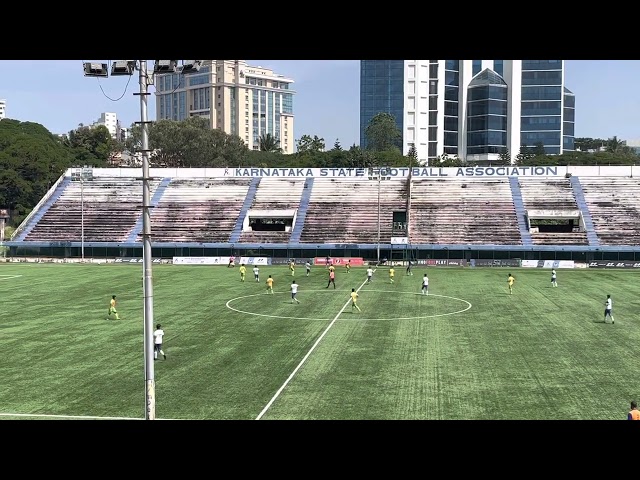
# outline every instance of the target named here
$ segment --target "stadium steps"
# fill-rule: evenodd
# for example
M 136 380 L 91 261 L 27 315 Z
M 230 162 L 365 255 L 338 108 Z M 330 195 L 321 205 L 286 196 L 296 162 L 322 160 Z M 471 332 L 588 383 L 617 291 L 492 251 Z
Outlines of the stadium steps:
M 53 204 L 55 204 L 61 196 L 64 191 L 71 182 L 71 177 L 64 177 L 52 194 L 49 197 L 33 214 L 33 215 L 17 237 L 12 240 L 15 241 L 24 241 L 27 236 L 28 236 L 35 226 L 42 218 Z
M 299 243 L 304 225 L 307 212 L 310 200 L 311 193 L 314 181 L 314 177 L 308 177 L 305 181 L 304 187 L 297 213 L 296 221 L 290 238 L 290 242 L 295 243 Z
M 256 195 L 257 189 L 260 183 L 261 177 L 254 177 L 252 180 L 239 215 L 238 216 L 235 227 L 234 228 L 229 239 L 229 243 L 236 243 L 239 241 L 242 231 L 244 220 L 250 208 L 254 201 Z
M 518 225 L 522 242 L 524 246 L 532 246 L 533 243 L 530 231 L 527 227 L 526 212 L 523 201 L 518 177 L 512 176 L 509 178 L 509 182 L 516 213 Z
M 172 179 L 168 177 L 163 179 L 154 192 L 150 202 L 152 207 L 157 206 L 161 198 Z M 143 225 L 143 214 L 142 210 L 137 220 L 135 225 L 132 230 L 127 239 L 127 242 L 132 243 L 136 242 L 138 235 L 141 233 Z
M 570 181 L 576 201 L 576 203 L 581 212 L 585 226 L 587 238 L 589 246 L 600 246 L 600 243 L 584 196 L 584 192 L 577 176 L 571 176 Z

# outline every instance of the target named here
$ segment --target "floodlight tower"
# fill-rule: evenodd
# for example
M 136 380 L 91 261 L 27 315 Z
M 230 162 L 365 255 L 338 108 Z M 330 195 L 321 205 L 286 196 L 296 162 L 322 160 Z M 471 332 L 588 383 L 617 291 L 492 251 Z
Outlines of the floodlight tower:
M 377 211 L 378 209 L 377 218 L 377 262 L 379 266 L 380 260 L 380 253 L 381 231 L 381 203 L 380 199 L 381 189 L 381 181 L 390 180 L 391 176 L 387 175 L 387 170 L 384 168 L 369 168 L 368 180 L 377 181 Z
M 144 341 L 145 385 L 145 420 L 152 420 L 156 419 L 155 406 L 155 382 L 153 356 L 153 333 L 154 329 L 153 312 L 152 255 L 150 219 L 150 212 L 151 206 L 149 158 L 148 126 L 150 122 L 148 118 L 148 87 L 154 84 L 154 73 L 174 73 L 178 71 L 178 60 L 156 60 L 154 65 L 153 74 L 148 74 L 148 60 L 119 60 L 112 63 L 111 70 L 111 76 L 132 76 L 137 67 L 139 74 L 139 92 L 134 94 L 140 96 L 140 121 L 135 123 L 140 125 L 142 130 L 140 151 L 142 155 L 142 171 L 143 197 L 142 214 L 143 226 L 142 230 L 143 242 L 143 295 Z M 97 63 L 85 62 L 83 65 L 84 75 L 88 77 L 109 77 L 108 63 Z M 197 60 L 183 62 L 180 73 L 197 72 L 203 61 Z
M 9 216 L 8 209 L 0 209 L 0 249 L 2 252 L 2 256 L 6 258 L 6 253 L 3 245 L 4 243 L 4 238 L 5 222 L 10 218 Z

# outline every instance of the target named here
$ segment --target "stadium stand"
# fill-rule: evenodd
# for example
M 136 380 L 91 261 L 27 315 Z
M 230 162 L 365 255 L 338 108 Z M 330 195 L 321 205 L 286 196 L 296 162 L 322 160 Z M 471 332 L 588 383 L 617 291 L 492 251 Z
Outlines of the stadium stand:
M 500 244 L 518 245 L 522 244 L 518 223 L 508 178 L 477 179 L 473 178 L 457 179 L 421 179 L 413 179 L 411 190 L 410 237 L 411 244 Z
M 103 177 L 83 182 L 70 182 L 59 197 L 36 223 L 26 237 L 25 241 L 80 241 L 82 237 L 82 223 L 84 223 L 84 241 L 120 241 L 124 242 L 134 227 L 141 213 L 142 194 L 140 181 L 130 178 L 123 177 L 110 178 Z M 151 181 L 152 195 L 160 182 Z M 84 222 L 81 221 L 84 209 Z
M 298 209 L 305 183 L 305 178 L 294 179 L 263 178 L 257 189 L 255 197 L 248 211 L 260 210 L 265 211 L 289 211 Z M 245 230 L 240 234 L 239 243 L 288 243 L 289 239 L 291 235 L 291 231 L 259 231 Z
M 356 179 L 352 178 L 340 179 L 316 179 L 311 192 L 304 226 L 300 238 L 300 243 L 376 243 L 378 238 L 378 183 L 367 179 Z M 393 211 L 406 211 L 407 196 L 406 191 L 407 179 L 395 179 L 382 182 L 380 193 L 380 243 L 390 243 L 393 231 Z
M 591 215 L 593 224 L 601 245 L 640 245 L 640 180 L 636 178 L 618 177 L 585 177 L 579 179 L 587 206 Z
M 408 220 L 409 238 L 407 244 L 418 250 L 438 250 L 467 245 L 466 249 L 552 252 L 557 250 L 583 252 L 607 252 L 636 251 L 640 243 L 640 182 L 630 166 L 602 167 L 537 167 L 534 172 L 521 169 L 512 175 L 485 175 L 483 170 L 431 169 L 411 177 L 391 175 L 380 183 L 380 245 L 389 250 L 392 238 L 406 236 L 404 218 Z M 370 255 L 378 240 L 378 182 L 360 174 L 343 174 L 342 170 L 318 169 L 311 173 L 301 169 L 240 169 L 197 169 L 159 168 L 152 172 L 150 205 L 152 242 L 167 249 L 193 248 L 216 249 L 252 248 L 262 245 L 283 249 L 348 249 L 354 247 Z M 142 186 L 137 169 L 92 169 L 92 178 L 81 183 L 74 178 L 74 170 L 70 169 L 52 186 L 5 244 L 18 256 L 60 247 L 74 248 L 63 255 L 79 255 L 82 232 L 82 195 L 84 203 L 84 241 L 93 243 L 89 248 L 141 248 L 142 210 Z M 102 255 L 105 250 L 97 250 L 92 255 Z M 118 255 L 119 250 L 110 250 L 109 255 Z
M 553 212 L 558 215 L 564 213 L 575 213 L 579 210 L 570 180 L 565 178 L 537 178 L 518 178 L 524 206 L 527 211 L 534 210 L 541 210 Z M 588 244 L 586 231 L 566 232 L 534 232 L 530 234 L 535 245 L 562 245 L 566 244 L 583 245 Z
M 163 195 L 151 213 L 151 225 L 153 240 L 159 242 L 227 242 L 235 226 L 251 183 L 252 178 L 174 178 L 168 185 Z M 143 241 L 139 235 L 138 241 Z

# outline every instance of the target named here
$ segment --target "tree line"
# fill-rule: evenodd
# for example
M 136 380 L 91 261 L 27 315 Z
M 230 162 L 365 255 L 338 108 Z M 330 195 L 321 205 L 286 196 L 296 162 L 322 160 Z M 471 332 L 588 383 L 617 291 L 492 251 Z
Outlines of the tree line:
M 200 117 L 192 117 L 183 121 L 161 120 L 149 125 L 150 165 L 161 167 L 197 167 L 328 168 L 407 167 L 418 165 L 416 150 L 413 145 L 406 156 L 401 150 L 402 135 L 392 115 L 382 112 L 373 118 L 366 129 L 367 148 L 353 144 L 345 149 L 337 139 L 328 148 L 324 138 L 306 133 L 296 140 L 296 153 L 284 155 L 277 139 L 268 134 L 259 138 L 259 150 L 250 150 L 240 137 L 210 128 L 207 120 Z M 15 227 L 24 219 L 65 170 L 74 166 L 106 167 L 122 161 L 119 156 L 127 152 L 134 153 L 141 148 L 141 131 L 139 125 L 133 125 L 128 139 L 121 143 L 114 141 L 105 126 L 87 127 L 82 125 L 63 136 L 54 135 L 41 124 L 5 119 L 0 122 L 0 208 L 7 208 L 11 216 L 8 224 Z M 639 156 L 615 137 L 610 139 L 575 138 L 576 147 L 595 152 L 579 151 L 566 153 L 562 155 L 546 155 L 541 145 L 521 148 L 516 157 L 516 165 L 627 165 L 637 163 Z M 467 162 L 460 158 L 443 155 L 432 161 L 432 166 L 453 166 L 510 164 L 511 155 L 505 148 L 497 162 Z

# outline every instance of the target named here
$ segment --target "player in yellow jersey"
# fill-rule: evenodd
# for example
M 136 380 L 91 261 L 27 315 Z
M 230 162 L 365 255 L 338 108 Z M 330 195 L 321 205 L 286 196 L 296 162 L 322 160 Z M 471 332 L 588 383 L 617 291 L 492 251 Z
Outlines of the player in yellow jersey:
M 509 272 L 508 279 L 508 285 L 509 293 L 512 294 L 513 292 L 513 287 L 515 280 L 515 278 Z
M 345 263 L 346 273 L 349 273 L 351 268 L 350 260 L 351 259 L 347 260 L 346 265 Z
M 271 275 L 270 274 L 267 280 L 266 279 L 267 291 L 268 293 L 272 294 L 274 293 L 273 288 L 273 283 L 274 281 Z
M 290 261 L 289 268 L 291 272 L 291 276 L 294 276 L 295 274 L 295 260 L 291 259 L 293 260 Z
M 392 266 L 389 270 L 389 273 L 390 283 L 394 283 L 395 270 Z
M 354 307 L 355 308 L 360 312 L 361 312 L 361 310 L 357 304 L 357 299 L 359 296 L 357 292 L 356 293 L 354 288 L 352 288 L 351 296 L 351 300 L 352 312 Z
M 110 301 L 110 305 L 108 313 L 108 318 L 111 318 L 111 314 L 115 314 L 115 319 L 118 320 L 120 319 L 119 315 L 116 309 L 116 295 L 112 295 L 112 297 Z
M 245 282 L 246 274 L 246 268 L 244 264 L 243 263 L 239 269 L 239 270 L 241 281 L 241 282 Z
M 329 272 L 335 271 L 335 267 L 332 263 L 332 265 L 330 265 L 328 269 L 329 269 Z

